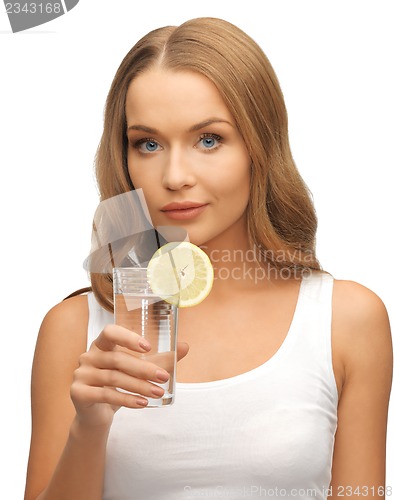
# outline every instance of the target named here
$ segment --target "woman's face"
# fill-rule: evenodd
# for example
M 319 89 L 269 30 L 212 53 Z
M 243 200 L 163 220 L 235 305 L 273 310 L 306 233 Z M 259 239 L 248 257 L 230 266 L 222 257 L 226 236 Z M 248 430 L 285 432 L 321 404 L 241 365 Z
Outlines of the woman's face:
M 191 242 L 200 245 L 211 243 L 222 246 L 239 243 L 246 239 L 246 220 L 245 211 L 249 197 L 251 159 L 231 115 L 214 84 L 205 76 L 192 72 L 177 72 L 160 69 L 152 69 L 137 77 L 129 87 L 126 100 L 127 133 L 129 142 L 128 153 L 128 170 L 135 189 L 142 187 L 154 226 L 178 225 L 187 230 Z

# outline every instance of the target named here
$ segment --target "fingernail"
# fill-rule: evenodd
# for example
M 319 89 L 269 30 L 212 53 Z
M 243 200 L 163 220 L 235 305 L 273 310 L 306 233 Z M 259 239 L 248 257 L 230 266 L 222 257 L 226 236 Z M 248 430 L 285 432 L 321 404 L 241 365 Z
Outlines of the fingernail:
M 139 346 L 146 351 L 150 350 L 151 348 L 150 344 L 143 338 L 142 337 L 139 341 Z
M 136 403 L 138 406 L 145 407 L 148 403 L 148 401 L 147 400 L 142 398 L 138 398 L 137 400 L 136 398 Z
M 162 397 L 164 393 L 164 390 L 162 388 L 158 387 L 155 387 L 151 389 L 152 396 L 153 395 L 158 397 Z
M 165 382 L 169 379 L 169 375 L 166 371 L 162 370 L 158 370 L 157 369 L 156 374 L 157 379 L 163 382 Z

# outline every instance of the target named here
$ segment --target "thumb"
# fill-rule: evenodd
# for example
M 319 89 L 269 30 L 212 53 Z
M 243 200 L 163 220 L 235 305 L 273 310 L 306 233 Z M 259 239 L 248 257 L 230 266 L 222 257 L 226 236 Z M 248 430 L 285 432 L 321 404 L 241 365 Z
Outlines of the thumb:
M 187 354 L 189 350 L 189 346 L 187 343 L 183 342 L 178 342 L 177 345 L 177 361 L 178 361 L 185 357 Z

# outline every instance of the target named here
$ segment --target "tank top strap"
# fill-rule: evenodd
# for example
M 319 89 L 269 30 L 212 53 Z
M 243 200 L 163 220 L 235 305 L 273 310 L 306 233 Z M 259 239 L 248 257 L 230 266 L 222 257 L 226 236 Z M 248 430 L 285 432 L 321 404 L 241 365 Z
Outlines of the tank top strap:
M 302 291 L 304 298 L 312 300 L 315 306 L 322 305 L 327 310 L 328 305 L 328 312 L 331 313 L 332 293 L 334 279 L 332 275 L 326 272 L 320 271 L 312 271 L 305 276 Z
M 332 296 L 334 279 L 332 275 L 324 272 L 313 272 L 309 275 L 304 277 L 300 291 L 300 297 L 298 305 L 296 331 L 294 337 L 293 354 L 290 362 L 299 365 L 303 364 L 308 367 L 309 373 L 319 377 L 324 377 L 336 398 L 337 391 L 332 362 L 332 346 L 331 342 L 332 318 Z
M 98 336 L 102 330 L 106 325 L 114 322 L 114 318 L 113 314 L 103 308 L 98 302 L 95 297 L 93 292 L 90 292 L 87 294 L 88 298 L 89 318 L 88 325 L 87 346 L 88 350 L 92 343 Z

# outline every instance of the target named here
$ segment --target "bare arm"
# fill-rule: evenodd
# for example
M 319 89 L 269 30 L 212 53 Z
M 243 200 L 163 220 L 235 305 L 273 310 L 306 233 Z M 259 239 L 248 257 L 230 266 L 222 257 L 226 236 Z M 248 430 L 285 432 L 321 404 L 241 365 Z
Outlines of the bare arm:
M 386 437 L 388 407 L 392 378 L 393 360 L 391 335 L 387 312 L 382 302 L 374 293 L 358 284 L 350 282 L 336 282 L 334 287 L 333 306 L 333 345 L 340 357 L 343 364 L 344 382 L 338 408 L 338 423 L 333 460 L 332 483 L 332 498 L 380 498 L 384 498 Z
M 162 382 L 157 373 L 158 366 L 133 356 L 129 351 L 146 352 L 146 348 L 140 346 L 140 336 L 121 327 L 108 324 L 86 353 L 86 345 L 88 313 L 86 297 L 81 296 L 67 300 L 51 310 L 44 320 L 39 333 L 32 372 L 32 435 L 25 496 L 25 500 L 98 500 L 102 498 L 105 456 L 108 435 L 114 414 L 121 405 L 131 408 L 143 408 L 147 401 L 144 397 L 118 392 L 116 386 L 149 397 L 160 397 L 151 391 L 158 387 L 147 380 Z M 187 353 L 187 346 L 180 346 L 179 360 Z
M 41 326 L 37 341 L 32 372 L 31 394 L 32 404 L 32 433 L 25 496 L 26 500 L 35 500 L 48 484 L 61 455 L 67 441 L 70 427 L 75 415 L 75 410 L 70 397 L 70 388 L 73 378 L 73 373 L 77 369 L 79 357 L 86 349 L 88 315 L 87 300 L 83 295 L 66 301 L 53 308 L 46 316 Z

